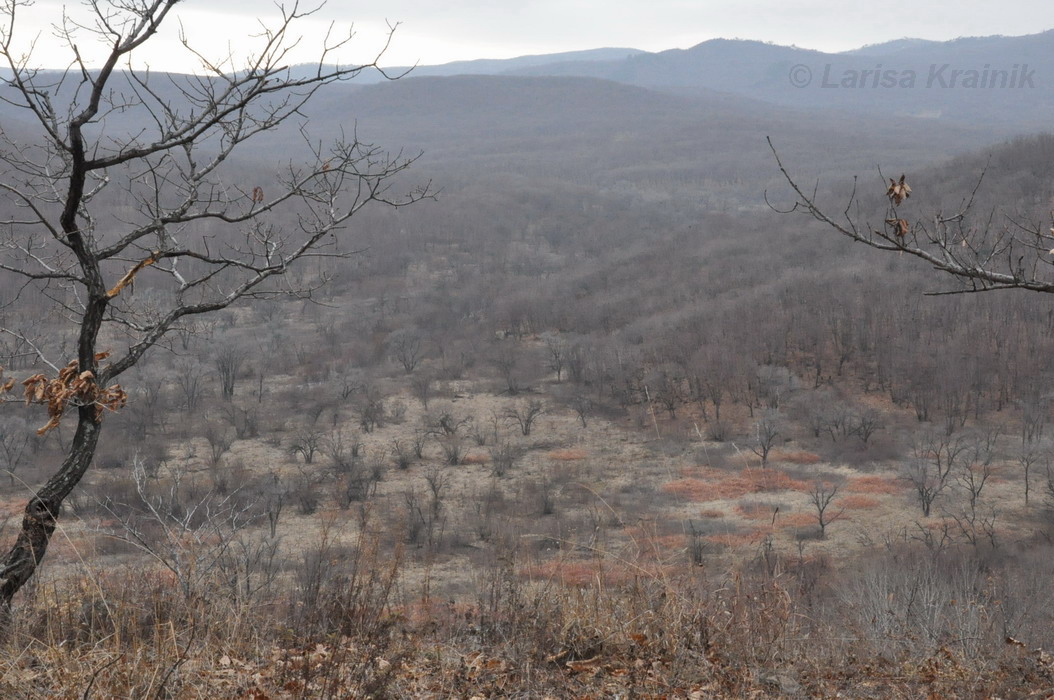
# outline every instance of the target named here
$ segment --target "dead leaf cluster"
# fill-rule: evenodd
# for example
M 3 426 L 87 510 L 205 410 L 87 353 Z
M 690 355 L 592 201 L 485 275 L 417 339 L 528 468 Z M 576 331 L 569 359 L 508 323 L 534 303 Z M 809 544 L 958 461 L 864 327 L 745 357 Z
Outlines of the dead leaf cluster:
M 899 217 L 898 219 L 888 219 L 884 222 L 891 227 L 892 227 L 895 233 L 899 237 L 903 237 L 907 235 L 910 229 L 910 225 L 908 221 Z
M 36 432 L 41 436 L 58 426 L 67 407 L 72 403 L 76 406 L 96 405 L 96 419 L 101 418 L 104 410 L 117 411 L 126 405 L 128 396 L 126 391 L 118 384 L 101 389 L 96 382 L 94 373 L 90 371 L 79 372 L 79 360 L 73 360 L 59 371 L 58 376 L 50 379 L 43 373 L 36 374 L 23 381 L 25 399 L 27 404 L 46 404 L 50 421 Z M 110 353 L 98 353 L 95 357 L 97 362 L 108 357 Z M 5 386 L 9 390 L 12 383 L 10 380 Z
M 905 180 L 906 176 L 902 174 L 898 182 L 890 177 L 890 184 L 887 190 L 887 196 L 892 202 L 894 206 L 899 206 L 906 198 L 910 197 L 911 189 Z

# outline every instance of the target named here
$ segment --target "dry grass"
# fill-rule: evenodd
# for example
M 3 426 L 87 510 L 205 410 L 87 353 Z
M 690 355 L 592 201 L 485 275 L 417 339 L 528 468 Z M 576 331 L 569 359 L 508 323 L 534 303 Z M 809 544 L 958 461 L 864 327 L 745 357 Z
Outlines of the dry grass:
M 289 559 L 293 577 L 247 595 L 234 595 L 221 570 L 205 578 L 194 595 L 182 596 L 171 573 L 154 568 L 117 568 L 66 577 L 40 585 L 21 600 L 8 634 L 0 642 L 0 697 L 201 697 L 303 700 L 319 697 L 695 697 L 718 698 L 852 695 L 867 687 L 893 697 L 1009 697 L 1022 688 L 1050 687 L 1054 674 L 1045 656 L 1029 646 L 1005 643 L 1002 622 L 994 616 L 968 617 L 984 607 L 985 590 L 962 588 L 952 614 L 945 614 L 946 596 L 937 594 L 936 639 L 872 630 L 872 606 L 880 606 L 895 624 L 899 597 L 861 586 L 845 588 L 849 599 L 830 594 L 815 576 L 825 571 L 823 557 L 786 560 L 761 545 L 775 530 L 768 526 L 703 538 L 708 545 L 740 550 L 744 564 L 724 572 L 674 562 L 689 542 L 682 534 L 648 535 L 642 525 L 633 530 L 651 550 L 679 555 L 629 561 L 598 549 L 587 559 L 563 557 L 537 563 L 512 550 L 480 569 L 474 600 L 450 601 L 426 595 L 401 597 L 392 584 L 402 561 L 371 537 L 359 536 L 350 550 L 332 547 L 323 521 L 321 539 L 303 560 Z M 916 560 L 907 552 L 878 565 L 885 575 L 910 587 L 917 567 L 934 565 L 926 553 Z M 808 512 L 780 516 L 777 527 L 814 524 Z M 941 643 L 969 631 L 971 648 Z M 842 575 L 851 580 L 869 569 L 864 560 Z M 1049 635 L 1036 633 L 1032 645 L 1044 645 Z M 852 639 L 852 656 L 842 641 Z
M 736 510 L 739 515 L 745 518 L 755 520 L 773 520 L 775 511 L 779 507 L 775 504 L 760 502 L 742 502 L 736 505 Z
M 770 461 L 804 465 L 809 465 L 816 464 L 822 461 L 821 457 L 817 454 L 805 451 L 795 451 L 773 450 L 770 456 Z
M 838 499 L 837 504 L 838 506 L 847 510 L 858 510 L 871 509 L 881 506 L 880 502 L 876 499 L 862 494 L 851 494 Z
M 751 494 L 766 492 L 792 491 L 807 492 L 811 486 L 805 481 L 794 479 L 784 472 L 774 468 L 746 468 L 737 473 L 708 468 L 696 468 L 684 471 L 693 475 L 665 483 L 661 488 L 666 493 L 691 502 L 701 502 L 736 499 Z
M 761 526 L 745 531 L 733 533 L 727 533 L 712 535 L 703 538 L 708 542 L 730 548 L 737 548 L 756 545 L 765 538 L 774 534 L 775 530 L 772 526 Z
M 782 528 L 799 528 L 817 525 L 817 517 L 814 513 L 802 512 L 796 512 L 778 516 L 776 520 L 776 525 Z
M 565 448 L 548 452 L 546 456 L 550 459 L 557 461 L 574 461 L 586 459 L 589 455 L 588 451 L 578 448 Z
M 843 491 L 850 493 L 871 494 L 892 494 L 901 493 L 904 488 L 902 484 L 891 478 L 872 475 L 864 475 L 850 478 Z

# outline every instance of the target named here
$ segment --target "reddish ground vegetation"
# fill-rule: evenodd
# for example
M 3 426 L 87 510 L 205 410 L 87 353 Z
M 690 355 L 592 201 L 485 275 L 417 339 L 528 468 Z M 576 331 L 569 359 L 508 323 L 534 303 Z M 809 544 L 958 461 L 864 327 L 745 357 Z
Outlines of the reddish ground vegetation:
M 840 498 L 837 502 L 838 507 L 848 510 L 860 510 L 878 507 L 880 503 L 877 499 L 861 494 L 851 494 Z
M 783 528 L 798 528 L 817 525 L 817 518 L 814 513 L 804 512 L 791 513 L 778 515 L 776 519 L 776 526 Z
M 770 461 L 807 465 L 816 464 L 822 461 L 820 455 L 805 451 L 790 451 L 774 450 L 769 457 Z
M 553 450 L 547 454 L 548 458 L 558 461 L 573 461 L 585 459 L 589 455 L 585 449 L 572 448 Z
M 870 475 L 850 478 L 844 490 L 850 493 L 877 494 L 893 494 L 900 493 L 903 488 L 902 484 L 894 480 L 887 477 Z
M 810 485 L 804 481 L 794 479 L 784 472 L 771 468 L 748 468 L 736 473 L 701 467 L 693 470 L 685 470 L 686 477 L 665 483 L 662 487 L 663 492 L 694 502 L 703 502 L 715 500 L 734 499 L 753 493 L 789 490 L 796 491 L 809 491 Z

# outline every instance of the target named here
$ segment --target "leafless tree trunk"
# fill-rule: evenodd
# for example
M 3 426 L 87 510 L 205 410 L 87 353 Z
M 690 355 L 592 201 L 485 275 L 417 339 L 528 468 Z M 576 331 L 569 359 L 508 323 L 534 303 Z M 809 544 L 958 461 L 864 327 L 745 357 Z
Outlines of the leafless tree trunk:
M 220 349 L 215 359 L 215 365 L 220 378 L 222 396 L 225 401 L 230 401 L 233 397 L 237 378 L 245 358 L 245 353 L 234 345 L 229 345 Z
M 966 446 L 962 437 L 953 438 L 945 435 L 938 436 L 932 435 L 918 439 L 913 447 L 914 459 L 907 469 L 906 477 L 915 491 L 924 516 L 928 517 L 937 498 L 947 487 L 954 470 L 961 464 Z
M 67 412 L 75 414 L 76 429 L 64 462 L 28 502 L 17 541 L 0 560 L 0 606 L 8 607 L 14 594 L 31 578 L 47 550 L 63 502 L 90 468 L 98 442 L 104 409 L 119 409 L 126 395 L 115 381 L 167 336 L 199 316 L 224 309 L 241 299 L 275 296 L 290 291 L 272 283 L 305 257 L 347 255 L 339 236 L 352 216 L 374 200 L 400 206 L 428 195 L 419 190 L 397 199 L 390 194 L 392 178 L 406 169 L 412 160 L 389 157 L 373 146 L 345 139 L 325 149 L 306 140 L 307 163 L 283 165 L 274 175 L 238 172 L 226 166 L 227 158 L 245 143 L 293 118 L 320 87 L 355 76 L 363 67 L 332 68 L 325 61 L 351 37 L 328 35 L 319 45 L 319 62 L 311 70 L 294 72 L 286 68 L 290 47 L 299 40 L 291 29 L 306 13 L 295 6 L 283 9 L 279 25 L 254 35 L 258 45 L 245 66 L 211 62 L 182 35 L 185 48 L 202 62 L 204 76 L 160 76 L 137 69 L 136 50 L 153 38 L 179 0 L 135 0 L 86 8 L 96 16 L 71 20 L 55 29 L 70 49 L 69 57 L 47 56 L 47 61 L 71 66 L 67 71 L 43 72 L 15 41 L 25 1 L 6 0 L 0 11 L 0 61 L 5 61 L 4 100 L 21 110 L 35 131 L 30 144 L 0 126 L 0 191 L 15 213 L 1 216 L 0 270 L 37 289 L 64 290 L 52 296 L 58 313 L 72 320 L 77 349 L 75 358 L 49 358 L 45 347 L 37 352 L 57 376 L 30 378 L 65 399 L 48 407 L 53 429 Z M 86 64 L 75 47 L 91 31 L 109 49 L 99 68 Z M 281 210 L 295 211 L 296 227 L 283 227 L 274 215 Z M 149 301 L 130 292 L 136 282 L 158 289 Z M 130 205 L 118 213 L 107 204 L 118 190 Z M 12 337 L 28 337 L 18 326 L 2 328 Z M 38 391 L 28 398 L 42 402 L 46 392 Z M 100 336 L 117 347 L 99 348 Z M 212 233 L 225 229 L 222 246 Z M 122 130 L 118 115 L 134 126 Z
M 752 451 L 761 458 L 763 467 L 767 465 L 767 461 L 770 453 L 773 448 L 780 433 L 779 429 L 777 416 L 775 412 L 771 412 L 755 423 L 754 428 L 755 429 L 754 442 L 751 446 Z
M 517 425 L 524 436 L 530 436 L 535 421 L 544 411 L 542 404 L 536 400 L 526 401 L 515 407 L 509 408 L 506 412 L 506 417 Z
M 820 537 L 824 538 L 826 534 L 826 527 L 840 518 L 844 515 L 844 508 L 832 509 L 832 503 L 839 490 L 838 484 L 828 482 L 816 481 L 809 495 L 810 502 L 815 508 L 817 515 L 817 520 L 820 530 Z

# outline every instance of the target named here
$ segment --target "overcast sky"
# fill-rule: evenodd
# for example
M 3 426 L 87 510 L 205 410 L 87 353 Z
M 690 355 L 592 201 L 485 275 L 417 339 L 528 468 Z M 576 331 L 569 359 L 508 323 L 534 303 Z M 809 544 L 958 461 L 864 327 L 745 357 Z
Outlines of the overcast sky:
M 298 33 L 306 37 L 294 59 L 303 60 L 318 47 L 331 20 L 342 26 L 354 21 L 357 35 L 353 51 L 342 54 L 345 62 L 366 60 L 382 46 L 385 22 L 402 23 L 383 62 L 389 65 L 434 64 L 473 58 L 495 58 L 610 46 L 639 48 L 650 51 L 687 47 L 717 37 L 753 39 L 828 51 L 839 51 L 907 36 L 938 40 L 967 36 L 1031 34 L 1054 28 L 1054 3 L 1049 0 L 961 0 L 952 8 L 945 2 L 886 3 L 845 0 L 767 0 L 741 3 L 704 0 L 521 0 L 512 3 L 492 0 L 332 0 L 310 20 L 300 24 Z M 246 49 L 245 38 L 260 31 L 259 17 L 272 22 L 278 16 L 273 4 L 251 0 L 185 0 L 176 10 L 191 44 L 211 57 L 230 48 L 236 53 Z M 60 54 L 47 25 L 62 18 L 63 2 L 40 0 L 17 16 L 18 37 L 36 39 L 41 62 L 55 68 Z M 168 36 L 145 47 L 141 55 L 154 69 L 193 70 L 194 64 L 178 46 L 173 22 Z M 83 55 L 88 40 L 81 38 L 78 45 Z

